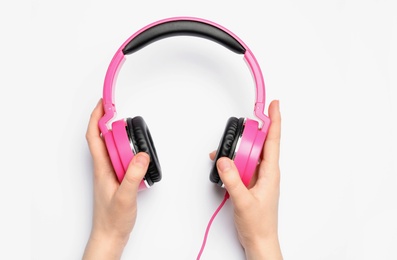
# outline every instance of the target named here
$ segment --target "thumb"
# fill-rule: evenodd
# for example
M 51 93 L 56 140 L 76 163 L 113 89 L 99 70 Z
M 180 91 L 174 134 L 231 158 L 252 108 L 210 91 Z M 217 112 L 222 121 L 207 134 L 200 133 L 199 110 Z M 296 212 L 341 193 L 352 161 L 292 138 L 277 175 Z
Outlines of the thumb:
M 131 194 L 137 194 L 139 186 L 147 171 L 150 160 L 148 153 L 140 152 L 134 156 L 129 165 L 123 180 L 122 181 L 119 188 L 119 192 L 120 196 L 124 196 L 131 197 Z
M 237 202 L 236 201 L 236 198 L 239 197 L 246 195 L 248 192 L 247 188 L 245 186 L 242 181 L 237 168 L 232 160 L 226 157 L 223 157 L 218 159 L 217 163 L 217 167 L 219 175 L 221 179 L 225 186 L 225 187 L 233 201 Z

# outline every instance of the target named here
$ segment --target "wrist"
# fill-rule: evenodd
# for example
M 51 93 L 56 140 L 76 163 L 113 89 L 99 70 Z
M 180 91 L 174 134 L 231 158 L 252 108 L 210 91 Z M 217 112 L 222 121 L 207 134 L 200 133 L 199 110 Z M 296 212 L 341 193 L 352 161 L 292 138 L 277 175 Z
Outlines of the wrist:
M 98 260 L 104 259 L 109 260 L 113 260 L 120 259 L 125 246 L 128 242 L 128 238 L 123 238 L 116 236 L 93 231 L 90 236 L 85 250 L 83 260 L 89 260 L 93 259 Z
M 281 260 L 283 259 L 280 246 L 279 241 L 277 236 L 273 236 L 275 237 L 264 239 L 266 240 L 258 240 L 244 247 L 245 251 L 246 259 L 249 260 Z

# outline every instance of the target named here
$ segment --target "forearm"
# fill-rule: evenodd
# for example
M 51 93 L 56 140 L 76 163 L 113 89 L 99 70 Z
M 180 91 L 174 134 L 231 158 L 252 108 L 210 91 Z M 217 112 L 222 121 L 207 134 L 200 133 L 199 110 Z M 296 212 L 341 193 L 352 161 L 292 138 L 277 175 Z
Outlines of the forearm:
M 91 235 L 91 236 L 86 246 L 85 251 L 83 256 L 83 260 L 118 260 L 120 259 L 127 241 L 123 241 L 116 239 L 110 239 L 106 237 L 97 235 Z
M 282 255 L 278 238 L 273 238 L 268 240 L 256 243 L 255 245 L 252 245 L 246 248 L 245 249 L 246 260 L 281 260 L 283 259 Z

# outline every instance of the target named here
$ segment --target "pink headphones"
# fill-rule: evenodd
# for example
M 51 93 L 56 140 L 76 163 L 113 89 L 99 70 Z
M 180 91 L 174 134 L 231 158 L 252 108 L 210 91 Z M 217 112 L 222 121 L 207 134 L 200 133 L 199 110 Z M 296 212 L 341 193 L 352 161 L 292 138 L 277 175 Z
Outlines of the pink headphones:
M 103 105 L 105 113 L 99 122 L 99 127 L 106 144 L 107 150 L 118 179 L 121 183 L 131 159 L 137 152 L 147 152 L 151 158 L 148 170 L 140 185 L 139 190 L 147 189 L 162 178 L 161 168 L 150 132 L 143 118 L 139 116 L 111 122 L 116 115 L 116 108 L 114 100 L 114 92 L 117 73 L 121 67 L 126 55 L 134 53 L 152 42 L 171 36 L 185 35 L 202 37 L 216 42 L 236 53 L 243 55 L 253 75 L 256 87 L 256 99 L 254 109 L 254 114 L 262 123 L 261 128 L 257 121 L 246 118 L 240 118 L 232 117 L 228 119 L 225 129 L 217 150 L 215 161 L 221 157 L 228 157 L 234 160 L 244 184 L 248 186 L 257 166 L 270 123 L 270 119 L 264 114 L 265 100 L 265 86 L 260 67 L 253 54 L 245 44 L 235 35 L 225 28 L 213 22 L 199 18 L 187 17 L 174 17 L 155 22 L 143 28 L 127 39 L 115 54 L 108 68 L 104 82 L 103 95 Z M 209 175 L 210 181 L 220 186 L 223 186 L 215 164 Z

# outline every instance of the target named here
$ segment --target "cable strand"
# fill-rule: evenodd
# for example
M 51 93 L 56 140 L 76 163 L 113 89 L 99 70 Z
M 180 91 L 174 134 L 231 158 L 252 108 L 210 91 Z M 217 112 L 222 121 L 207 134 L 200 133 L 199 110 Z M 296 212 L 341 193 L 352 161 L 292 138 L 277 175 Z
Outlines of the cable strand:
M 198 260 L 200 259 L 205 247 L 209 232 L 210 228 L 212 223 L 215 218 L 226 202 L 229 197 L 229 195 L 227 191 L 222 201 L 211 217 L 207 225 L 203 240 L 201 248 L 199 252 L 196 260 Z

